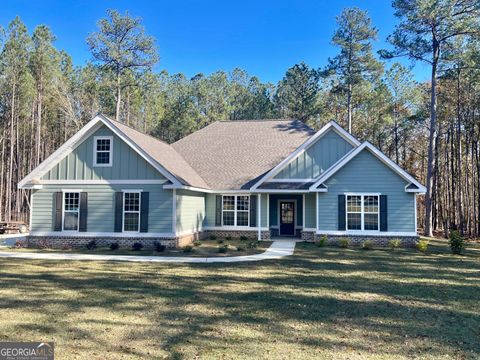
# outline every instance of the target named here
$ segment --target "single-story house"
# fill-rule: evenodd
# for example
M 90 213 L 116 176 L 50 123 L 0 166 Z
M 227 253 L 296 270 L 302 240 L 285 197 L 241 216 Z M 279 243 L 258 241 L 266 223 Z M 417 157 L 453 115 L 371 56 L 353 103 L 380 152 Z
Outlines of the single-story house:
M 211 235 L 265 239 L 277 237 L 296 237 L 312 242 L 325 234 L 332 242 L 339 237 L 348 237 L 354 242 L 368 238 L 382 244 L 393 238 L 401 238 L 407 246 L 417 240 L 416 195 L 425 192 L 425 187 L 367 141 L 362 143 L 333 121 L 316 132 L 299 120 L 217 121 L 170 145 L 100 114 L 88 123 L 19 183 L 19 188 L 31 189 L 29 245 L 47 240 L 51 246 L 81 246 L 93 239 L 105 244 L 116 241 L 123 245 L 140 242 L 147 246 L 158 240 L 172 247 L 184 246 L 195 239 Z

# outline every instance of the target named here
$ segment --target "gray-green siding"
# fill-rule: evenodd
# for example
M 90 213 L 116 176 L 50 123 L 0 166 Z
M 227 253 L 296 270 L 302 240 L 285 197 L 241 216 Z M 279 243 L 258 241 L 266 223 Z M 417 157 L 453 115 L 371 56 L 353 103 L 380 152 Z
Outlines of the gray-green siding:
M 86 139 L 54 167 L 41 178 L 45 180 L 95 180 L 144 179 L 161 180 L 165 178 L 127 144 L 113 133 L 104 125 Z M 94 136 L 113 136 L 113 161 L 111 167 L 93 167 L 94 147 Z
M 126 189 L 141 189 L 149 192 L 149 222 L 148 233 L 172 233 L 172 190 L 163 190 L 162 185 L 157 184 L 153 185 L 124 185 L 44 185 L 43 189 L 34 191 L 32 195 L 33 200 L 32 223 L 32 232 L 49 232 L 53 231 L 54 206 L 54 198 L 55 192 L 62 191 L 62 189 L 70 189 L 81 190 L 88 193 L 88 207 L 87 232 L 114 232 L 114 193 Z
M 311 193 L 307 193 L 309 194 L 305 194 L 305 215 L 304 213 L 305 221 L 305 228 L 315 229 L 316 225 L 316 195 Z
M 328 192 L 324 193 L 319 193 L 319 211 L 318 218 L 320 231 L 338 231 L 338 195 L 346 192 L 373 193 L 380 193 L 387 196 L 388 212 L 388 232 L 415 232 L 415 213 L 414 194 L 405 192 L 406 181 L 402 179 L 399 175 L 389 168 L 373 155 L 369 150 L 365 149 L 329 179 L 327 180 Z
M 177 217 L 176 221 L 177 225 L 177 233 L 195 233 L 201 231 L 202 229 L 205 217 L 205 194 L 197 192 L 182 190 L 177 190 L 176 200 L 177 199 L 176 211 Z
M 352 145 L 345 140 L 333 130 L 330 130 L 319 139 L 304 152 L 287 165 L 273 178 L 277 179 L 312 179 L 317 177 L 352 149 Z

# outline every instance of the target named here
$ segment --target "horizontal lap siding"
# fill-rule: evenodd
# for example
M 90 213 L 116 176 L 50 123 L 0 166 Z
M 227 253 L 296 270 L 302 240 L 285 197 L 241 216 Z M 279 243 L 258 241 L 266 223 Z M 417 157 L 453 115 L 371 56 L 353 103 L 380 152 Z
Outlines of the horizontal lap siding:
M 329 179 L 326 183 L 328 187 L 328 192 L 324 193 L 319 193 L 319 211 L 318 218 L 320 230 L 334 231 L 338 231 L 338 195 L 347 192 L 363 192 L 380 193 L 388 196 L 388 231 L 395 232 L 415 232 L 415 213 L 414 194 L 405 192 L 405 186 L 407 183 L 397 174 L 385 165 L 367 150 L 364 150 Z
M 308 228 L 315 228 L 316 226 L 316 222 L 315 218 L 316 214 L 316 198 L 315 194 L 305 194 L 305 227 Z
M 165 178 L 127 144 L 106 127 L 103 126 L 90 136 L 63 159 L 53 168 L 41 178 L 45 180 L 103 180 L 136 179 L 163 180 Z M 95 136 L 113 136 L 113 161 L 111 167 L 93 167 L 94 139 Z
M 329 130 L 326 134 L 322 136 L 319 140 L 286 166 L 282 171 L 273 178 L 277 179 L 282 179 L 297 178 L 301 179 L 317 177 L 352 149 L 352 146 L 333 130 Z
M 182 190 L 178 190 L 176 195 L 177 199 L 177 233 L 185 233 L 189 232 L 194 233 L 202 230 L 203 225 L 205 218 L 205 194 L 197 192 Z
M 63 189 L 70 189 L 81 190 L 88 193 L 88 207 L 87 232 L 114 232 L 114 192 L 130 189 L 141 189 L 149 192 L 149 233 L 172 233 L 172 191 L 163 189 L 161 185 L 122 185 L 44 185 L 43 189 L 34 191 L 33 196 L 32 232 L 48 232 L 53 231 L 52 224 L 54 213 L 54 203 L 53 201 L 54 193 Z

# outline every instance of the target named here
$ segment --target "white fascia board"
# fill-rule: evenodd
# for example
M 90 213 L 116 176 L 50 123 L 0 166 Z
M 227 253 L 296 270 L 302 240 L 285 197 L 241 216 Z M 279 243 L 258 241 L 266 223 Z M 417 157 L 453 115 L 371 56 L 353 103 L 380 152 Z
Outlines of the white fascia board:
M 256 183 L 251 187 L 252 191 L 257 189 L 259 185 L 271 178 L 281 171 L 281 169 L 294 159 L 299 156 L 305 151 L 313 144 L 331 129 L 334 129 L 337 133 L 354 147 L 360 146 L 360 142 L 356 138 L 341 127 L 334 121 L 331 121 L 323 127 L 315 134 L 311 137 L 286 158 L 277 165 L 265 175 Z
M 386 165 L 396 172 L 398 175 L 408 182 L 412 183 L 418 187 L 418 190 L 414 192 L 425 192 L 426 188 L 422 185 L 415 179 L 395 163 L 379 150 L 371 144 L 367 142 L 365 142 L 351 152 L 345 157 L 338 162 L 338 163 L 328 170 L 310 187 L 310 191 L 319 191 L 315 188 L 326 181 L 339 170 L 351 160 L 356 157 L 359 153 L 365 149 L 367 149 L 380 160 Z
M 131 179 L 124 179 L 126 180 L 118 179 L 113 180 L 40 180 L 40 186 L 45 185 L 113 185 L 120 184 L 124 185 L 129 184 L 134 185 L 155 184 L 159 184 L 159 185 L 163 184 L 168 181 L 166 180 L 142 179 L 135 180 Z
M 274 179 L 270 178 L 265 181 L 265 183 L 297 183 L 301 182 L 304 183 L 308 182 L 312 182 L 316 180 L 316 178 L 296 178 L 286 179 Z

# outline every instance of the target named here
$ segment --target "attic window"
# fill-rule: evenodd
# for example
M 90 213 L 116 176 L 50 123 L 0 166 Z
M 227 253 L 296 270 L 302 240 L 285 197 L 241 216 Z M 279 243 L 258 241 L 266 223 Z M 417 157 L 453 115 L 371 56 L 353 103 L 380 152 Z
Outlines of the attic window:
M 94 138 L 94 166 L 103 167 L 112 166 L 112 152 L 113 138 L 110 136 L 99 136 Z

